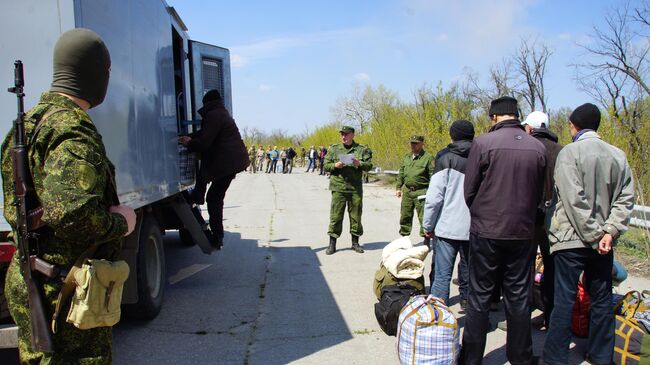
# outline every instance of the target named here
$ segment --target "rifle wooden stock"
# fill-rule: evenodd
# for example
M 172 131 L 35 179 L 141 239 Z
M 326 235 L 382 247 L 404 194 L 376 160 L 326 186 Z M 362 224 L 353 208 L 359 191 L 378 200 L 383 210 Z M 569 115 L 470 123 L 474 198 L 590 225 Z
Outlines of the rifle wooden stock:
M 35 267 L 48 273 L 49 263 L 36 258 L 32 260 L 38 253 L 38 246 L 36 230 L 39 226 L 40 217 L 42 210 L 36 194 L 29 167 L 25 134 L 24 129 L 24 96 L 23 89 L 24 83 L 22 62 L 15 61 L 15 87 L 9 88 L 9 92 L 16 94 L 18 110 L 17 117 L 13 124 L 14 140 L 14 145 L 11 151 L 14 184 L 13 189 L 15 199 L 13 204 L 16 208 L 16 239 L 19 253 L 21 271 L 27 287 L 31 332 L 31 345 L 33 350 L 41 352 L 54 352 L 54 343 L 50 326 L 50 321 L 47 316 L 48 311 L 45 304 L 42 284 L 39 277 L 39 273 L 33 270 Z

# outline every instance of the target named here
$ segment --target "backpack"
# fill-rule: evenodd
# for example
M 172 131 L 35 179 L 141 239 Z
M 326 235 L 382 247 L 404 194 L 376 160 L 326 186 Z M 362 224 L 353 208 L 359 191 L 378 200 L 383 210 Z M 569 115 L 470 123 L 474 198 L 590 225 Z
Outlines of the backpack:
M 412 298 L 401 311 L 398 322 L 398 339 L 397 348 L 400 361 L 402 365 L 411 364 L 457 364 L 460 351 L 459 330 L 456 318 L 440 299 L 432 296 L 419 295 Z
M 411 297 L 422 293 L 422 292 L 409 284 L 400 284 L 384 286 L 381 290 L 381 297 L 379 302 L 374 305 L 375 314 L 378 324 L 385 333 L 390 336 L 395 336 L 397 332 L 397 328 L 398 318 L 403 307 L 411 298 Z
M 400 284 L 409 284 L 420 292 L 424 292 L 425 285 L 423 276 L 421 276 L 417 279 L 399 279 L 394 276 L 388 271 L 383 264 L 380 264 L 380 268 L 376 271 L 373 284 L 373 289 L 376 296 L 378 300 L 381 300 L 382 294 L 382 289 L 386 286 Z

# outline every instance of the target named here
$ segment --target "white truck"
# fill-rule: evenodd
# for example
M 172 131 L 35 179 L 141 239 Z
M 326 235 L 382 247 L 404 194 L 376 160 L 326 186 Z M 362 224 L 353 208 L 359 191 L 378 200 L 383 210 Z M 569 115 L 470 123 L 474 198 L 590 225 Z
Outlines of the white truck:
M 25 74 L 26 110 L 36 105 L 41 92 L 49 90 L 52 72 L 52 53 L 55 42 L 62 33 L 73 28 L 90 28 L 101 36 L 110 51 L 112 63 L 108 92 L 104 103 L 88 111 L 103 137 L 109 157 L 116 166 L 116 177 L 120 202 L 135 209 L 138 217 L 136 229 L 126 240 L 122 255 L 132 269 L 123 294 L 124 310 L 132 316 L 149 319 L 157 315 L 162 305 L 165 283 L 165 258 L 162 237 L 167 230 L 179 230 L 182 242 L 197 245 L 208 255 L 213 250 L 205 234 L 205 225 L 185 199 L 186 190 L 194 185 L 196 162 L 194 156 L 177 142 L 177 135 L 193 131 L 200 123 L 198 113 L 204 93 L 211 89 L 221 90 L 227 108 L 232 112 L 229 50 L 223 48 L 190 40 L 184 23 L 174 9 L 161 0 L 21 0 L 1 2 L 0 10 L 0 86 L 9 87 L 13 85 L 13 60 L 22 60 Z M 6 238 L 10 228 L 0 214 L 0 322 L 7 319 L 6 303 L 3 294 L 4 274 L 15 248 Z M 6 135 L 16 114 L 16 100 L 13 94 L 0 92 L 0 135 Z M 0 327 L 0 347 L 15 345 L 15 334 Z

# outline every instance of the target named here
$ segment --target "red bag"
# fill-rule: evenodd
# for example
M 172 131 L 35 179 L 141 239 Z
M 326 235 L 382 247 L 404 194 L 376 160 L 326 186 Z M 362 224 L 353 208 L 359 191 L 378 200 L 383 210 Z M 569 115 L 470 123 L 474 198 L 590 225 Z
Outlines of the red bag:
M 590 298 L 588 293 L 581 280 L 580 282 L 579 280 L 577 288 L 576 302 L 574 303 L 572 317 L 572 324 L 571 328 L 574 335 L 580 337 L 587 338 L 589 333 L 589 320 Z

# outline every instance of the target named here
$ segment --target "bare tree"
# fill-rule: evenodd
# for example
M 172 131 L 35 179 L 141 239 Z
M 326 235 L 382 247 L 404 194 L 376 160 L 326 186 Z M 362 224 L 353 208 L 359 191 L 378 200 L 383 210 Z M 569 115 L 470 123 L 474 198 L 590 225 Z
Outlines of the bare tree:
M 603 29 L 595 27 L 590 41 L 580 46 L 595 60 L 578 64 L 579 74 L 579 80 L 583 85 L 586 92 L 593 93 L 594 79 L 606 84 L 617 83 L 616 88 L 627 91 L 634 91 L 638 86 L 645 96 L 650 96 L 650 87 L 646 81 L 649 63 L 650 42 L 647 41 L 647 32 L 650 28 L 648 3 L 644 1 L 640 7 L 631 9 L 629 0 L 623 6 L 615 10 L 605 17 L 605 25 Z
M 337 122 L 350 124 L 359 128 L 359 134 L 369 130 L 371 121 L 376 120 L 380 112 L 380 107 L 387 105 L 395 105 L 397 102 L 397 96 L 382 85 L 374 88 L 369 85 L 362 89 L 359 85 L 355 85 L 350 96 L 338 99 L 331 111 L 333 117 Z
M 516 70 L 519 75 L 520 84 L 519 95 L 525 100 L 531 112 L 537 110 L 537 103 L 539 102 L 542 111 L 547 112 L 547 96 L 545 92 L 544 81 L 547 63 L 552 53 L 549 47 L 545 44 L 537 40 L 522 39 L 520 46 L 513 58 Z

